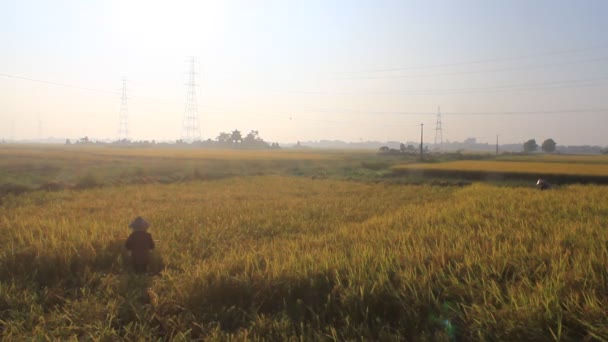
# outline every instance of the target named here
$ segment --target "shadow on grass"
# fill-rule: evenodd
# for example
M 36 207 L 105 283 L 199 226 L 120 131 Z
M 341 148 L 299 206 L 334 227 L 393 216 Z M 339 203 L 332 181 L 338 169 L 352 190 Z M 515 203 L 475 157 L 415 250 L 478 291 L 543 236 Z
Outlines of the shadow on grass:
M 124 245 L 125 239 L 117 239 L 107 243 L 100 243 L 82 244 L 63 251 L 70 254 L 54 250 L 42 250 L 32 247 L 25 247 L 19 250 L 4 253 L 0 259 L 0 278 L 7 280 L 22 281 L 31 281 L 41 287 L 49 287 L 61 284 L 68 286 L 83 286 L 89 274 L 111 274 L 118 275 L 126 273 L 133 273 L 128 252 Z M 151 260 L 148 270 L 148 275 L 156 275 L 163 271 L 165 267 L 162 257 L 158 252 L 152 251 Z
M 439 331 L 443 329 L 430 319 L 434 303 L 408 302 L 401 298 L 399 292 L 390 286 L 380 286 L 373 289 L 349 288 L 347 284 L 339 284 L 333 274 L 325 273 L 318 273 L 307 277 L 292 277 L 284 276 L 273 280 L 261 279 L 242 279 L 226 275 L 202 278 L 193 281 L 187 295 L 183 300 L 188 309 L 198 317 L 204 317 L 203 324 L 217 323 L 223 332 L 235 332 L 241 329 L 251 329 L 257 317 L 287 317 L 293 324 L 292 328 L 299 334 L 305 334 L 304 328 L 322 331 L 330 327 L 344 332 L 346 338 L 362 338 L 376 340 L 388 331 L 403 336 L 417 336 L 422 331 Z M 195 339 L 202 336 L 190 336 Z
M 108 270 L 113 273 L 117 274 L 126 272 L 135 273 L 131 260 L 130 254 L 126 249 L 124 239 L 118 239 L 113 241 L 104 248 L 100 248 L 104 253 L 98 257 L 95 264 L 99 266 L 100 271 Z M 151 275 L 158 275 L 164 270 L 166 266 L 160 253 L 156 250 L 152 250 L 150 253 L 150 262 L 147 268 L 146 274 Z

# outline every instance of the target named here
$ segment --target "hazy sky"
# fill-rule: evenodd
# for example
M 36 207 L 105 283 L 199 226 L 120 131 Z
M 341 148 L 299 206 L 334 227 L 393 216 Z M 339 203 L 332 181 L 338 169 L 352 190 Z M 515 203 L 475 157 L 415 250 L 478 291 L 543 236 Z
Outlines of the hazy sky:
M 219 132 L 237 128 L 245 133 L 255 128 L 266 141 L 290 142 L 319 139 L 416 141 L 419 137 L 419 123 L 425 123 L 426 141 L 433 142 L 437 108 L 441 107 L 444 140 L 461 141 L 468 137 L 493 142 L 498 133 L 503 143 L 552 138 L 559 144 L 608 144 L 608 38 L 608 0 L 561 1 L 557 0 L 336 1 L 326 0 L 127 1 L 49 1 L 0 1 L 0 137 L 23 139 L 41 136 L 115 138 L 118 134 L 121 78 L 128 78 L 130 135 L 132 139 L 175 139 L 181 136 L 185 102 L 188 56 L 199 57 L 198 91 L 199 113 L 202 138 L 215 138 Z M 68 86 L 30 81 L 8 76 L 51 82 Z

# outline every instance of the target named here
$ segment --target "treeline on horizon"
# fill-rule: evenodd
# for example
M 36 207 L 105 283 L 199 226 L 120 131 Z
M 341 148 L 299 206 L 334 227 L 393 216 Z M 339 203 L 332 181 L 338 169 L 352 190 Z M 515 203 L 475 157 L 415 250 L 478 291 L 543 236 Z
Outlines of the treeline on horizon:
M 94 139 L 87 136 L 77 139 L 47 138 L 19 140 L 11 139 L 0 139 L 0 144 L 13 143 L 42 143 L 74 145 L 82 144 L 93 145 L 111 145 L 141 147 L 148 146 L 185 146 L 219 148 L 256 149 L 277 149 L 282 147 L 278 142 L 270 143 L 261 138 L 258 131 L 253 130 L 244 137 L 238 129 L 228 133 L 223 131 L 214 139 L 210 138 L 190 141 L 184 139 L 170 140 L 136 140 L 124 139 L 120 140 L 100 139 Z M 408 141 L 404 143 L 397 141 L 368 141 L 350 142 L 339 140 L 322 139 L 313 141 L 299 141 L 295 143 L 284 143 L 287 147 L 304 148 L 358 149 L 374 149 L 378 150 L 384 146 L 395 152 L 401 152 L 404 145 L 408 153 L 420 153 L 420 141 Z M 598 145 L 559 145 L 555 145 L 555 150 L 545 151 L 533 138 L 523 143 L 507 143 L 498 145 L 500 153 L 510 152 L 514 153 L 518 152 L 533 153 L 543 150 L 542 152 L 564 154 L 608 154 L 608 146 L 603 147 Z M 469 151 L 490 152 L 495 151 L 496 145 L 492 143 L 486 143 L 479 142 L 474 138 L 468 138 L 463 141 L 447 141 L 440 144 L 424 143 L 424 152 L 448 152 Z M 554 139 L 548 139 L 544 142 L 550 141 Z
M 242 134 L 237 128 L 230 133 L 224 132 L 219 133 L 215 140 L 211 139 L 203 140 L 195 140 L 191 142 L 184 139 L 179 139 L 172 143 L 166 142 L 158 142 L 155 140 L 148 140 L 132 141 L 128 139 L 117 140 L 111 143 L 115 145 L 136 146 L 165 145 L 175 144 L 178 145 L 187 145 L 205 147 L 234 148 L 259 149 L 280 149 L 279 142 L 270 143 L 261 138 L 258 130 L 251 130 L 244 138 Z M 66 138 L 65 145 L 78 144 L 108 144 L 107 142 L 91 140 L 86 136 L 73 142 Z

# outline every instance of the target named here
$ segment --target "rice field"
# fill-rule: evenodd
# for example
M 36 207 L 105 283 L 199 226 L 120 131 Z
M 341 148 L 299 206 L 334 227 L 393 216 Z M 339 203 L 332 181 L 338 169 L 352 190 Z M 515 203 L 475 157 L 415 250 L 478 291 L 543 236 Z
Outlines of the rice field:
M 535 162 L 516 162 L 494 161 L 454 161 L 452 162 L 429 164 L 412 164 L 401 166 L 396 166 L 395 169 L 426 170 L 467 171 L 477 171 L 527 174 L 564 175 L 599 176 L 608 176 L 608 164 L 565 163 L 561 163 L 555 162 L 551 163 Z
M 491 160 L 472 160 L 454 161 L 439 163 L 426 163 L 397 165 L 392 168 L 396 174 L 410 174 L 440 177 L 462 178 L 484 180 L 506 180 L 521 179 L 531 181 L 540 177 L 549 179 L 557 182 L 570 183 L 588 182 L 595 183 L 608 183 L 608 163 L 604 162 L 605 158 L 601 157 L 594 159 L 588 157 L 579 160 L 575 159 L 567 162 L 563 159 L 551 159 L 540 161 L 521 159 L 517 161 Z
M 549 163 L 553 162 L 560 163 L 571 163 L 594 164 L 608 164 L 608 155 L 573 155 L 551 154 L 542 154 L 538 155 L 518 156 L 509 156 L 507 155 L 498 157 L 498 160 L 503 161 L 537 162 L 542 162 Z
M 258 165 L 257 174 L 238 174 L 239 159 L 228 164 L 234 175 L 211 179 L 185 179 L 169 183 L 104 184 L 98 187 L 49 191 L 37 190 L 2 196 L 0 213 L 0 336 L 7 340 L 405 340 L 424 341 L 513 340 L 608 340 L 608 231 L 608 193 L 606 186 L 568 185 L 542 192 L 530 187 L 509 187 L 478 183 L 463 187 L 368 182 L 344 177 L 303 177 L 287 167 L 277 171 Z M 151 223 L 150 231 L 156 243 L 149 274 L 141 276 L 130 271 L 124 243 L 129 233 L 128 223 L 139 214 Z M 315 166 L 331 174 L 331 168 L 345 165 L 315 161 Z M 114 164 L 110 158 L 96 162 L 99 170 Z
M 267 150 L 232 150 L 208 149 L 168 146 L 152 148 L 127 148 L 108 145 L 35 146 L 29 145 L 7 145 L 0 145 L 0 197 L 5 193 L 20 193 L 29 191 L 68 188 L 87 188 L 103 186 L 118 186 L 130 184 L 155 183 L 165 184 L 193 180 L 218 179 L 227 177 L 269 174 L 284 174 L 310 177 L 373 178 L 379 171 L 389 173 L 388 166 L 381 162 L 382 170 L 370 170 L 364 167 L 367 160 L 375 158 L 375 153 L 368 151 L 313 151 L 305 149 Z
M 209 160 L 322 160 L 333 159 L 337 156 L 345 156 L 344 151 L 328 150 L 286 149 L 270 150 L 206 149 L 186 146 L 184 147 L 168 145 L 164 147 L 122 147 L 110 145 L 52 145 L 48 146 L 42 145 L 5 145 L 0 147 L 0 156 L 15 158 L 40 157 L 47 159 L 72 159 L 104 161 L 108 158 L 123 158 L 127 157 L 150 158 L 184 159 Z M 359 154 L 373 155 L 375 151 L 353 151 Z

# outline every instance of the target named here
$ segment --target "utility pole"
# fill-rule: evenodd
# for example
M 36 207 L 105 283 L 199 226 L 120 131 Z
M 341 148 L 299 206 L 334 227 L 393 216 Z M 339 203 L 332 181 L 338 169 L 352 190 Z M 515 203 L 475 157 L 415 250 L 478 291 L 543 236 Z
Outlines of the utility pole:
M 420 159 L 422 162 L 423 158 L 423 128 L 424 124 L 422 122 L 421 125 L 421 133 L 420 150 Z
M 15 118 L 13 117 L 11 124 L 11 133 L 10 137 L 12 143 L 13 142 L 15 141 Z
M 182 136 L 183 141 L 191 143 L 195 141 L 200 140 L 201 136 L 198 113 L 196 90 L 196 57 L 191 57 L 189 61 L 189 67 L 187 87 L 185 107 L 184 115 L 183 119 Z
M 499 136 L 497 133 L 496 138 L 496 156 L 498 156 L 499 149 L 498 140 Z
M 41 140 L 43 139 L 42 123 L 41 118 L 39 113 L 38 115 L 38 129 L 37 138 Z
M 123 76 L 122 83 L 121 98 L 120 115 L 119 119 L 118 140 L 120 142 L 124 140 L 128 142 L 129 136 L 128 122 L 127 89 L 127 85 L 126 87 L 127 81 Z

